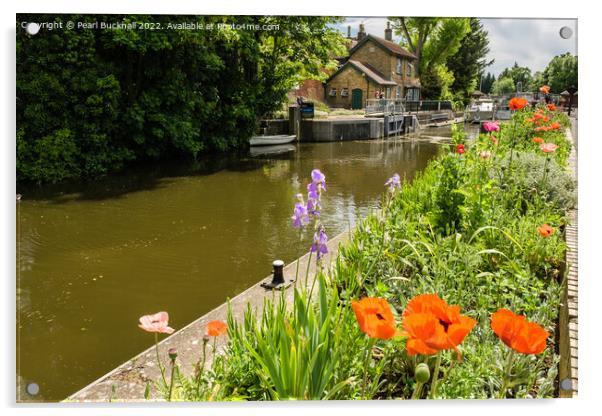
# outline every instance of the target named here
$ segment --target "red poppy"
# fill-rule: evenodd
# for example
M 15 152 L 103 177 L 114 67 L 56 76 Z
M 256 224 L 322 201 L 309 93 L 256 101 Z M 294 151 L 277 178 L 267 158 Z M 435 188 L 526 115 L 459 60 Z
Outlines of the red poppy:
M 560 123 L 556 122 L 554 122 L 550 124 L 550 129 L 560 129 L 562 127 Z
M 510 100 L 508 104 L 510 109 L 513 110 L 520 110 L 527 106 L 529 103 L 526 99 L 518 97 L 515 97 Z
M 462 154 L 465 153 L 465 146 L 462 144 L 458 144 L 456 150 L 458 154 Z
M 558 147 L 556 144 L 552 143 L 544 143 L 540 145 L 540 149 L 545 153 L 552 153 L 556 151 Z
M 539 88 L 539 91 L 545 94 L 548 94 L 550 91 L 550 86 L 546 85 L 544 85 Z
M 409 302 L 402 316 L 402 323 L 404 331 L 402 334 L 408 337 L 406 348 L 409 355 L 421 354 L 428 355 L 436 354 L 439 350 L 456 349 L 477 322 L 473 319 L 460 314 L 460 307 L 456 305 L 448 305 L 445 301 L 435 294 L 423 294 L 415 297 Z
M 526 354 L 538 354 L 544 351 L 546 346 L 546 340 L 550 334 L 537 324 L 527 321 L 526 317 L 521 315 L 517 315 L 506 309 L 500 309 L 491 316 L 491 327 L 498 337 L 508 346 L 519 353 Z
M 546 105 L 548 106 L 547 107 L 549 111 L 555 111 L 557 109 L 555 104 L 551 103 Z
M 550 237 L 554 232 L 554 228 L 547 224 L 543 224 L 542 226 L 538 227 L 537 228 L 538 233 L 543 237 L 546 238 Z
M 542 131 L 546 132 L 550 130 L 550 127 L 546 126 L 539 126 L 541 127 L 537 127 L 533 130 L 536 132 L 540 132 Z
M 214 320 L 214 321 L 209 322 L 206 329 L 207 335 L 212 336 L 219 336 L 223 334 L 227 331 L 227 324 L 223 322 L 218 320 Z
M 361 331 L 365 333 L 372 338 L 384 339 L 388 339 L 396 335 L 395 320 L 389 304 L 385 299 L 379 298 L 366 297 L 358 301 L 352 301 L 351 304 L 354 311 Z
M 544 139 L 540 137 L 535 137 L 531 140 L 535 143 L 539 143 L 537 144 L 544 143 Z

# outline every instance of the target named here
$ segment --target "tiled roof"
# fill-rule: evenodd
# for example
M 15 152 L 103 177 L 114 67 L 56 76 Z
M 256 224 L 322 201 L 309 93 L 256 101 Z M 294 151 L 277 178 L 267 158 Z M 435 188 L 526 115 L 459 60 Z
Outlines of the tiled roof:
M 371 79 L 376 83 L 380 85 L 390 85 L 394 86 L 397 85 L 395 82 L 385 79 L 383 75 L 375 69 L 371 67 L 367 64 L 357 61 L 353 60 L 348 60 L 347 63 L 350 64 Z
M 369 40 L 373 40 L 373 41 L 393 54 L 404 57 L 414 59 L 418 58 L 412 53 L 403 48 L 399 45 L 391 41 L 375 36 L 371 34 L 367 34 L 363 39 L 358 42 L 350 49 L 349 54 L 350 56 L 360 47 Z

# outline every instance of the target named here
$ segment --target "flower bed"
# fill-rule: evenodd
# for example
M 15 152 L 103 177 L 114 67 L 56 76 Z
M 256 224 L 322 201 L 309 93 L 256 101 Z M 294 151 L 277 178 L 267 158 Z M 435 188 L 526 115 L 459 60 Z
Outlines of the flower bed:
M 421 398 L 513 398 L 557 396 L 557 325 L 562 292 L 565 245 L 563 234 L 567 210 L 574 206 L 574 183 L 566 171 L 571 145 L 563 134 L 570 121 L 565 115 L 546 107 L 531 109 L 520 102 L 513 102 L 514 118 L 505 124 L 485 124 L 487 132 L 469 144 L 460 130 L 454 132 L 452 145 L 410 184 L 402 185 L 398 175 L 389 179 L 381 210 L 361 222 L 333 265 L 321 268 L 312 286 L 296 286 L 294 304 L 288 307 L 282 297 L 266 304 L 258 317 L 249 309 L 243 321 L 228 320 L 228 345 L 205 370 L 203 350 L 212 346 L 207 337 L 194 376 L 179 375 L 176 351 L 170 355 L 172 376 L 156 385 L 168 400 L 400 399 Z M 306 203 L 301 195 L 294 209 L 293 223 L 297 228 L 314 227 L 316 235 L 312 250 L 320 263 L 327 238 L 319 214 L 326 182 L 324 173 L 313 171 Z M 308 278 L 303 271 L 297 271 L 298 283 Z

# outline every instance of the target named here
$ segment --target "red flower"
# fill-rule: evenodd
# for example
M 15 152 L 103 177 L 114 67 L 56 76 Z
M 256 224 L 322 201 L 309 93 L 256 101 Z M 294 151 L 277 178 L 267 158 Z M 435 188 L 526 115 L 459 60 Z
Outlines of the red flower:
M 550 127 L 546 126 L 541 126 L 534 129 L 535 132 L 542 132 L 540 131 L 546 132 L 550 130 Z
M 508 105 L 511 110 L 520 110 L 527 106 L 529 103 L 526 99 L 518 97 L 515 97 L 510 100 Z
M 379 298 L 366 297 L 358 301 L 352 301 L 351 304 L 354 311 L 361 331 L 373 338 L 384 339 L 388 339 L 396 335 L 395 320 L 389 304 L 385 299 Z
M 491 327 L 498 337 L 508 346 L 518 352 L 524 354 L 538 354 L 544 351 L 546 346 L 546 340 L 550 334 L 537 324 L 527 321 L 525 317 L 514 313 L 506 309 L 500 309 L 491 316 Z
M 491 136 L 491 140 L 494 145 L 497 145 L 498 144 L 498 140 L 495 136 Z
M 556 144 L 550 143 L 544 143 L 540 145 L 540 149 L 545 153 L 551 153 L 555 152 L 558 147 Z
M 462 154 L 465 153 L 465 146 L 462 144 L 458 144 L 456 150 L 458 154 Z
M 556 109 L 556 105 L 552 103 L 551 103 L 547 105 L 548 110 L 551 111 L 555 111 Z
M 531 140 L 535 143 L 539 143 L 538 144 L 544 143 L 544 139 L 540 137 L 535 137 Z
M 550 129 L 560 129 L 562 127 L 560 123 L 556 122 L 554 122 L 550 124 Z
M 543 224 L 543 225 L 537 228 L 538 233 L 543 237 L 546 238 L 550 237 L 554 232 L 554 228 L 547 224 Z
M 474 319 L 460 314 L 460 307 L 456 305 L 449 305 L 435 294 L 423 294 L 415 297 L 409 302 L 402 316 L 402 324 L 405 331 L 401 333 L 409 338 L 406 344 L 408 355 L 422 354 L 427 355 L 435 354 L 441 350 L 450 349 L 456 349 L 476 324 Z
M 550 91 L 550 86 L 546 85 L 544 85 L 539 88 L 539 91 L 545 94 L 548 94 Z
M 223 334 L 227 331 L 227 324 L 223 322 L 218 320 L 214 320 L 214 321 L 209 322 L 206 329 L 207 335 L 217 337 L 215 336 L 219 336 Z

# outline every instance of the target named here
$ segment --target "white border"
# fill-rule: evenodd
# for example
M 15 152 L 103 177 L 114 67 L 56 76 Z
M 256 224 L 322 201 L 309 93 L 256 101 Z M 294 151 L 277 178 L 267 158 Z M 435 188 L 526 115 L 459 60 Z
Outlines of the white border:
M 24 0 L 2 2 L 2 43 L 1 75 L 2 109 L 1 169 L 0 194 L 2 198 L 2 245 L 3 317 L 2 368 L 4 373 L 1 381 L 2 405 L 8 414 L 80 415 L 135 414 L 153 415 L 176 414 L 220 414 L 304 415 L 321 411 L 363 415 L 371 410 L 389 414 L 402 414 L 406 412 L 457 414 L 494 415 L 523 414 L 527 411 L 545 415 L 590 413 L 600 395 L 602 324 L 599 310 L 602 274 L 594 262 L 601 247 L 600 206 L 602 139 L 602 107 L 594 101 L 600 95 L 600 48 L 598 42 L 601 27 L 597 10 L 585 2 L 549 0 L 544 2 L 508 0 L 495 2 L 404 1 L 354 2 L 350 0 L 296 0 L 222 1 L 214 2 L 171 0 L 167 1 L 105 0 L 96 2 L 77 0 Z M 14 404 L 15 334 L 14 281 L 15 267 L 15 183 L 14 141 L 15 133 L 15 67 L 14 46 L 15 16 L 16 12 L 113 13 L 213 14 L 292 14 L 362 16 L 417 15 L 497 17 L 541 17 L 578 18 L 580 63 L 579 182 L 580 229 L 579 234 L 580 307 L 579 314 L 579 399 L 531 401 L 449 401 L 422 403 L 398 402 L 366 403 L 358 402 L 233 404 L 229 403 L 179 406 L 86 406 L 23 406 Z

